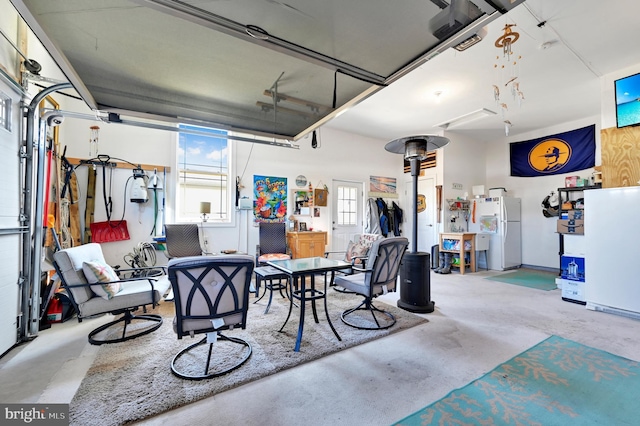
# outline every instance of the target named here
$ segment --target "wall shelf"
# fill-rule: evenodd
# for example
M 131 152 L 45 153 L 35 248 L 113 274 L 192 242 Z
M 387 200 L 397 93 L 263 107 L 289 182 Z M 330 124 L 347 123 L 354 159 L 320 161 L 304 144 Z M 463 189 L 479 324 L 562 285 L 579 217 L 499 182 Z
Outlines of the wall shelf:
M 451 211 L 468 211 L 470 207 L 470 202 L 471 201 L 467 200 L 447 199 L 448 209 Z

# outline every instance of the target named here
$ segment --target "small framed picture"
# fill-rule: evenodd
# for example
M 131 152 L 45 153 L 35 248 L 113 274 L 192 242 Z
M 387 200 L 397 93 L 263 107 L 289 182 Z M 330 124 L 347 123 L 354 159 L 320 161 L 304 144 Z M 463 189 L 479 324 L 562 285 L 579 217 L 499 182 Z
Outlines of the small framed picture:
M 306 222 L 299 222 L 299 231 L 307 231 L 307 226 Z

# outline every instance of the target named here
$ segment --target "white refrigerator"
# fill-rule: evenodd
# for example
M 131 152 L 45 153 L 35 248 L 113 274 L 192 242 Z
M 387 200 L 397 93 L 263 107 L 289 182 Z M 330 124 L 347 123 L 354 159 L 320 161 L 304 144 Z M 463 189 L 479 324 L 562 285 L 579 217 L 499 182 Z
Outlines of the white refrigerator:
M 470 207 L 469 232 L 489 234 L 490 238 L 487 260 L 489 269 L 496 270 L 506 270 L 520 267 L 522 263 L 521 230 L 521 199 L 510 197 L 490 197 L 486 198 L 478 198 L 471 200 Z M 485 259 L 480 258 L 478 268 L 487 267 L 481 263 Z
M 638 211 L 640 207 L 640 186 L 584 190 L 585 219 L 584 226 L 585 250 L 585 296 L 587 309 L 614 313 L 640 319 L 640 273 L 638 272 L 640 239 L 640 228 L 638 224 Z

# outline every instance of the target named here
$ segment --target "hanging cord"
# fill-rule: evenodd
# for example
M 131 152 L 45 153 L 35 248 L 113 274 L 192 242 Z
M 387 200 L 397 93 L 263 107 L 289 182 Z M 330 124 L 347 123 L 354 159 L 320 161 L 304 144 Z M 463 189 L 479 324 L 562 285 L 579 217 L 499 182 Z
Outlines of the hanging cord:
M 128 266 L 132 268 L 153 268 L 156 264 L 156 251 L 152 244 L 145 242 L 141 242 L 133 248 L 133 251 L 125 255 L 123 259 Z M 158 268 L 156 269 L 152 269 L 137 271 L 133 272 L 132 276 L 137 277 L 156 276 L 162 274 L 162 270 Z
M 133 248 L 133 251 L 125 255 L 123 259 L 129 266 L 133 268 L 137 268 L 152 267 L 156 265 L 156 253 L 153 245 L 147 242 L 141 242 Z
M 110 170 L 109 189 L 109 196 L 107 197 L 106 168 L 108 165 L 103 163 L 102 176 L 102 180 L 103 198 L 107 217 L 107 221 L 110 222 L 112 210 L 111 186 L 112 180 L 112 170 Z
M 127 163 L 136 168 L 140 168 L 140 166 L 119 158 L 111 157 L 107 155 L 98 155 L 98 157 L 83 161 L 73 169 L 74 173 L 76 168 L 84 165 L 93 164 L 97 163 L 102 166 L 102 177 L 103 183 L 102 188 L 103 192 L 103 196 L 108 224 L 113 228 L 120 226 L 124 220 L 126 212 L 126 199 L 127 195 L 126 190 L 129 182 L 134 176 L 130 176 L 126 181 L 125 186 L 123 206 L 123 211 L 121 219 L 117 222 L 112 223 L 111 216 L 113 210 L 113 206 L 111 194 L 112 192 L 113 172 L 114 164 L 111 164 L 111 160 L 118 160 Z M 108 197 L 107 194 L 106 167 L 110 167 L 109 182 Z M 145 173 L 145 177 L 148 178 Z
M 124 221 L 126 211 L 127 199 L 127 190 L 129 183 L 130 180 L 133 179 L 133 176 L 130 176 L 125 183 L 124 189 L 123 202 L 123 211 L 122 216 L 118 224 L 113 227 L 120 225 L 120 223 Z
M 337 69 L 334 73 L 334 84 L 333 97 L 332 108 L 334 109 L 336 108 L 337 96 L 337 75 L 338 71 Z
M 158 208 L 157 189 L 153 191 L 154 195 L 154 224 L 152 230 L 151 229 L 150 235 L 155 235 L 156 229 L 157 228 L 158 212 L 159 212 Z
M 103 194 L 107 216 L 107 221 L 110 227 L 115 228 L 121 225 L 124 221 L 125 216 L 126 212 L 127 198 L 127 189 L 129 182 L 134 176 L 130 176 L 125 183 L 125 187 L 123 199 L 123 210 L 121 218 L 118 222 L 112 222 L 111 217 L 113 206 L 111 195 L 113 173 L 113 169 L 110 170 L 109 187 L 109 195 L 107 203 L 105 176 L 105 171 L 103 167 Z

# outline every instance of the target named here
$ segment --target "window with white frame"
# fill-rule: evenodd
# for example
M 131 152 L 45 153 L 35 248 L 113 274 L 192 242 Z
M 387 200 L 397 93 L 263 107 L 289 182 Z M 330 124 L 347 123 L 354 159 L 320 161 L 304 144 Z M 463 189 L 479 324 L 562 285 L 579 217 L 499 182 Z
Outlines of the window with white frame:
M 3 92 L 0 92 L 0 128 L 3 128 L 11 132 L 11 98 Z
M 230 186 L 230 144 L 227 138 L 227 131 L 188 125 L 179 125 L 179 131 L 177 152 L 178 164 L 178 186 L 176 208 L 176 216 L 178 221 L 185 222 L 206 220 L 207 222 L 222 223 L 231 222 L 232 190 Z M 202 203 L 209 203 L 210 212 L 203 216 L 201 209 Z
M 357 187 L 342 186 L 338 186 L 337 191 L 338 191 L 337 202 L 337 225 L 346 226 L 352 226 L 356 225 L 357 219 Z

